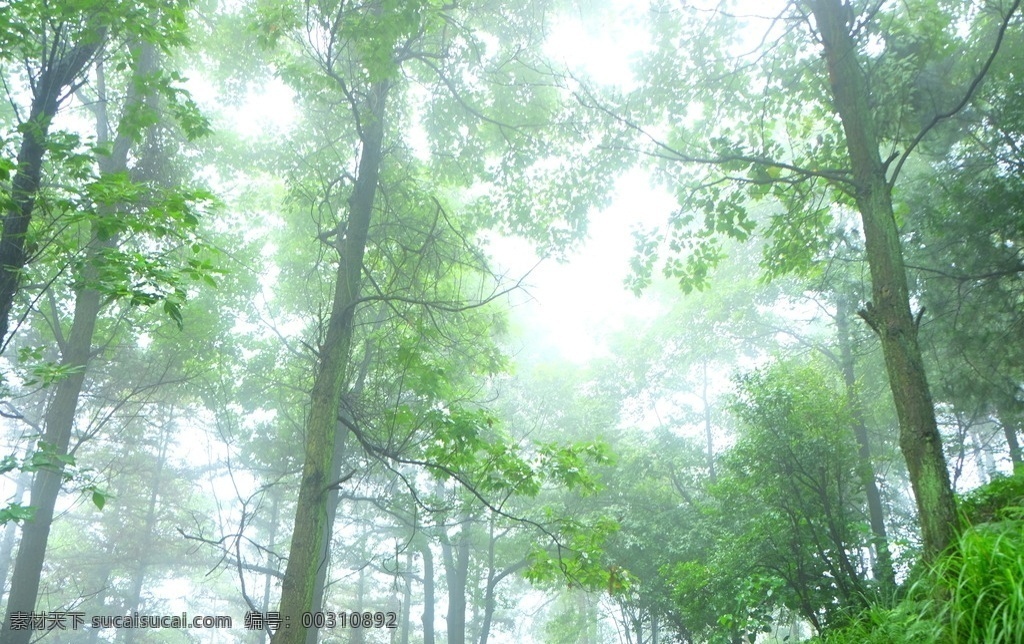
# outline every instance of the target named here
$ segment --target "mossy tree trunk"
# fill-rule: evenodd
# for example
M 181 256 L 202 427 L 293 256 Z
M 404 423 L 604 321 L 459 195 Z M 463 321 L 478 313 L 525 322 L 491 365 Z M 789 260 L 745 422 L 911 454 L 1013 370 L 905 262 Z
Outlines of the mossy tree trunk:
M 339 260 L 331 311 L 324 340 L 319 352 L 319 362 L 312 391 L 305 435 L 305 453 L 288 562 L 282 586 L 280 609 L 283 624 L 270 641 L 274 644 L 305 644 L 308 629 L 302 625 L 302 613 L 313 611 L 316 580 L 320 567 L 326 565 L 323 548 L 328 517 L 328 492 L 336 482 L 329 480 L 334 467 L 335 442 L 342 395 L 352 342 L 354 317 L 360 296 L 363 258 L 365 254 L 383 154 L 385 107 L 388 85 L 385 80 L 372 83 L 367 109 L 359 110 L 361 147 L 355 184 L 350 198 L 345 233 L 335 236 Z
M 906 462 L 917 505 L 925 558 L 932 559 L 952 542 L 957 530 L 956 507 L 918 340 L 918 321 L 911 315 L 908 285 L 898 228 L 894 217 L 891 186 L 887 178 L 887 164 L 883 162 L 869 99 L 870 92 L 852 33 L 854 13 L 840 0 L 810 0 L 808 4 L 814 19 L 828 68 L 830 89 L 835 109 L 842 122 L 854 185 L 853 193 L 863 224 L 866 254 L 872 282 L 872 300 L 861 314 L 879 336 L 900 427 L 899 444 Z

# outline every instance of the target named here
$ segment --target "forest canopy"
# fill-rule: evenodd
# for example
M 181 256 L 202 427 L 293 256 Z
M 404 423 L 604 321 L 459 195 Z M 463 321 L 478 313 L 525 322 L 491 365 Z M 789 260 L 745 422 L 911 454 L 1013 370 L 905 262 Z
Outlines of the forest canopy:
M 1024 26 L 1019 0 L 863 0 L 580 2 L 477 0 L 0 1 L 0 524 L 0 642 L 468 643 L 1024 642 L 1024 455 L 1024 355 L 1024 159 Z

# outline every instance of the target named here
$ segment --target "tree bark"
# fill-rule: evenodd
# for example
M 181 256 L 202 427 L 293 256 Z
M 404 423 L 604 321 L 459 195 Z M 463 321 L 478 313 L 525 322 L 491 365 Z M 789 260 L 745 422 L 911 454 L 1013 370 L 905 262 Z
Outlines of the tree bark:
M 333 527 L 340 502 L 340 490 L 336 487 L 332 487 L 327 493 L 326 501 L 327 509 L 327 516 L 325 524 L 320 559 L 323 563 L 318 567 L 313 590 L 313 610 L 318 611 L 323 610 L 329 560 L 331 555 L 331 542 L 333 534 Z M 347 438 L 349 434 L 348 428 L 342 424 L 336 430 L 333 460 L 330 480 L 337 480 L 341 475 L 341 465 L 345 455 Z M 317 644 L 318 636 L 317 629 L 311 628 L 307 631 L 306 644 Z M 339 413 L 346 413 L 343 409 Z
M 829 70 L 829 85 L 835 108 L 842 122 L 855 186 L 853 195 L 863 222 L 866 254 L 872 281 L 872 300 L 861 314 L 880 338 L 900 427 L 899 444 L 906 462 L 917 505 L 925 559 L 932 560 L 952 543 L 958 526 L 956 507 L 918 341 L 918 324 L 911 314 L 908 286 L 899 233 L 893 213 L 891 188 L 886 177 L 887 165 L 881 161 L 878 140 L 868 99 L 870 91 L 859 63 L 856 45 L 851 34 L 853 15 L 841 0 L 808 0 Z
M 427 540 L 423 540 L 420 550 L 423 557 L 424 608 L 421 619 L 424 633 L 423 644 L 435 644 L 434 610 L 435 606 L 435 590 L 433 553 Z
M 322 559 L 324 536 L 327 520 L 327 491 L 336 482 L 328 480 L 333 468 L 334 447 L 342 394 L 352 339 L 354 314 L 359 300 L 362 277 L 362 262 L 366 247 L 383 152 L 385 101 L 388 85 L 383 81 L 371 85 L 371 106 L 362 116 L 361 142 L 362 146 L 355 185 L 350 199 L 346 234 L 337 236 L 337 249 L 340 256 L 330 317 L 311 396 L 310 410 L 306 426 L 305 455 L 288 562 L 282 586 L 280 608 L 283 624 L 270 641 L 274 644 L 305 644 L 307 631 L 301 622 L 303 613 L 313 610 L 315 580 L 319 569 L 325 563 Z

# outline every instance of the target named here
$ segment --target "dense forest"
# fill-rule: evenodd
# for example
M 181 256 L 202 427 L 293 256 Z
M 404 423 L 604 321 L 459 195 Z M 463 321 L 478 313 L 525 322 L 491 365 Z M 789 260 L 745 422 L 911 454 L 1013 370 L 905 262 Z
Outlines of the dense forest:
M 1018 0 L 683 0 L 566 2 L 562 0 L 0 0 L 0 611 L 0 643 L 493 643 L 1024 642 L 1024 21 Z

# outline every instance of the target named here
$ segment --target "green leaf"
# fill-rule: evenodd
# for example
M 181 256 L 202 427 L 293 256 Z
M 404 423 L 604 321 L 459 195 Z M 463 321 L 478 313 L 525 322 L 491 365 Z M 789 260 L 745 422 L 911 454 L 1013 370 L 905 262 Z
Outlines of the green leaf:
M 97 509 L 102 510 L 106 503 L 107 498 L 105 494 L 97 489 L 96 488 L 92 488 L 91 500 Z
M 0 475 L 5 474 L 20 468 L 20 464 L 17 458 L 12 455 L 7 455 L 0 463 Z
M 164 301 L 163 308 L 164 312 L 175 322 L 179 330 L 183 330 L 183 318 L 180 305 L 168 299 Z
M 35 512 L 35 508 L 30 506 L 26 507 L 18 503 L 13 503 L 0 510 L 0 524 L 5 524 L 11 521 L 19 522 L 20 521 L 30 521 L 34 518 Z
M 41 469 L 62 470 L 75 465 L 75 459 L 73 455 L 59 453 L 56 445 L 47 441 L 41 440 L 37 442 L 37 450 L 29 457 L 22 469 L 28 471 L 36 471 Z

